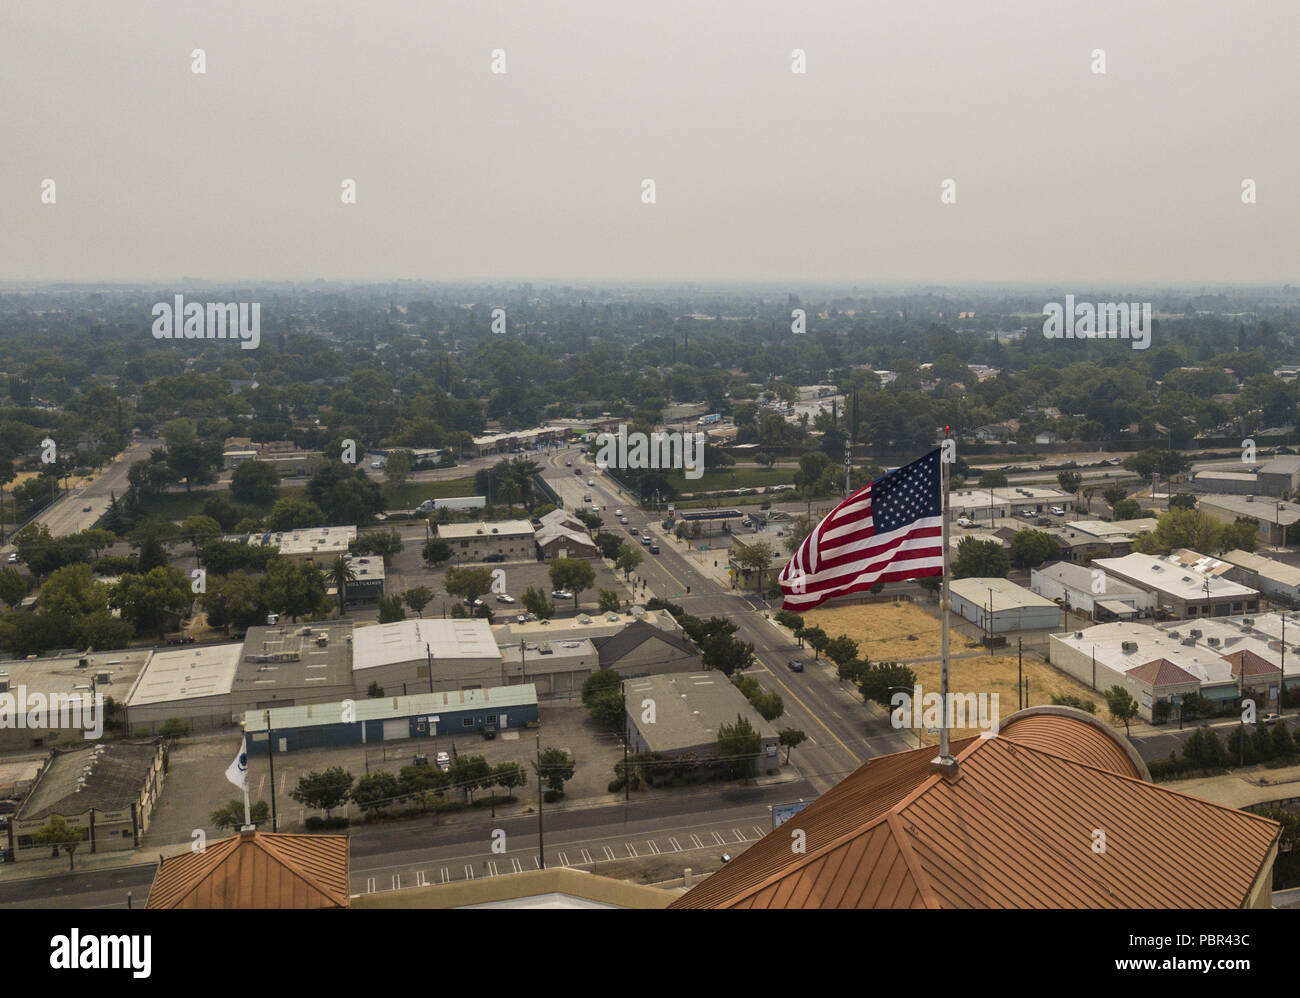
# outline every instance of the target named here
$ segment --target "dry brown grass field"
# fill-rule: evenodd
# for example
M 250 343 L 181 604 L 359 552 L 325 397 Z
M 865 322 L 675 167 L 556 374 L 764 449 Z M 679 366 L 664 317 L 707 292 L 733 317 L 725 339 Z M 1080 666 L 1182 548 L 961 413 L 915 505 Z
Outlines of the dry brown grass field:
M 909 663 L 925 693 L 940 691 L 940 666 L 941 636 L 939 619 L 917 606 L 904 602 L 825 607 L 803 613 L 807 626 L 819 626 L 832 638 L 843 634 L 859 642 L 860 651 L 870 662 L 924 660 Z M 998 694 L 998 715 L 1004 719 L 1016 711 L 1017 657 L 1014 650 L 1009 654 L 982 654 L 971 657 L 958 657 L 979 650 L 981 646 L 953 629 L 951 633 L 950 690 L 955 693 L 979 693 Z M 1028 681 L 1029 705 L 1051 704 L 1053 696 L 1070 694 L 1097 704 L 1097 717 L 1114 726 L 1103 697 L 1052 667 L 1034 654 L 1023 655 L 1023 674 Z M 964 737 L 979 733 L 978 727 L 954 729 L 953 737 Z M 933 745 L 937 737 L 922 733 L 922 740 Z

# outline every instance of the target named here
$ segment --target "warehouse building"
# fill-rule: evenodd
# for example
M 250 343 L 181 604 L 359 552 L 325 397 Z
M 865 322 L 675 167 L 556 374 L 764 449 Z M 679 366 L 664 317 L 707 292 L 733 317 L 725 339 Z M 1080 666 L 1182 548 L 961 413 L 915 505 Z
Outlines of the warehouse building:
M 531 523 L 525 520 L 505 520 L 490 522 L 483 521 L 459 524 L 437 524 L 437 535 L 447 542 L 457 563 L 481 561 L 490 556 L 496 556 L 513 561 L 536 558 L 535 533 Z
M 129 731 L 133 737 L 156 735 L 167 721 L 175 719 L 188 723 L 192 732 L 200 733 L 217 730 L 231 725 L 233 716 L 231 693 L 245 645 L 237 642 L 217 645 L 191 645 L 157 650 L 152 655 L 131 688 L 125 700 L 126 718 Z
M 525 683 L 535 686 L 538 696 L 545 698 L 572 697 L 580 693 L 584 680 L 599 667 L 599 657 L 593 642 L 586 638 L 562 638 L 558 640 L 523 641 L 499 646 L 502 658 L 503 682 L 508 684 Z
M 48 858 L 52 846 L 36 844 L 33 835 L 56 815 L 81 833 L 89 853 L 137 848 L 148 827 L 164 781 L 163 746 L 161 739 L 144 743 L 118 742 L 53 753 L 9 825 L 10 853 L 18 858 Z
M 564 527 L 552 525 L 538 529 L 535 536 L 535 542 L 544 559 L 549 560 L 557 558 L 583 558 L 592 559 L 601 557 L 601 551 L 589 534 Z
M 1178 619 L 1207 616 L 1226 616 L 1258 611 L 1258 590 L 1231 581 L 1222 574 L 1201 573 L 1193 565 L 1169 556 L 1160 557 L 1134 552 L 1121 558 L 1095 559 L 1092 565 L 1104 571 L 1110 579 L 1129 584 L 1153 593 L 1156 598 L 1156 614 Z
M 350 621 L 328 621 L 304 625 L 275 625 L 249 628 L 243 646 L 243 653 L 232 685 L 231 714 L 237 716 L 251 710 L 338 701 L 353 694 L 351 644 L 354 624 Z
M 615 670 L 625 677 L 697 671 L 703 668 L 701 652 L 684 634 L 665 630 L 641 619 L 629 622 L 616 634 L 596 639 L 594 643 L 599 654 L 600 667 Z
M 1280 455 L 1262 465 L 1258 471 L 1259 491 L 1262 495 L 1284 499 L 1293 496 L 1300 487 L 1300 456 L 1290 455 Z
M 352 678 L 356 695 L 366 695 L 373 683 L 387 695 L 483 688 L 505 685 L 502 656 L 489 623 L 483 618 L 455 619 L 420 618 L 392 623 L 358 627 L 353 633 Z
M 1300 520 L 1300 505 L 1271 498 L 1258 498 L 1252 495 L 1238 496 L 1223 494 L 1212 494 L 1201 497 L 1197 508 L 1223 523 L 1231 524 L 1240 519 L 1249 519 L 1257 523 L 1257 534 L 1262 542 L 1271 546 L 1285 546 L 1287 529 Z
M 537 691 L 530 682 L 517 685 L 354 700 L 283 708 L 248 713 L 245 726 L 250 754 L 265 755 L 273 739 L 277 753 L 316 748 L 378 743 L 450 735 L 523 729 L 538 720 Z
M 337 556 L 349 554 L 349 545 L 357 538 L 357 528 L 353 525 L 309 528 L 279 532 L 269 532 L 232 538 L 245 541 L 251 546 L 276 547 L 280 556 L 301 564 L 314 564 L 323 569 L 327 568 Z
M 1103 571 L 1063 561 L 1031 571 L 1031 591 L 1075 612 L 1081 612 L 1100 622 L 1110 620 L 1152 616 L 1155 608 L 1155 594 L 1118 580 L 1108 578 Z
M 563 618 L 546 621 L 541 620 L 522 623 L 514 621 L 492 627 L 497 641 L 502 646 L 522 640 L 567 640 L 579 637 L 588 638 L 594 641 L 617 634 L 634 621 L 641 621 L 658 629 L 681 636 L 685 634 L 669 612 L 647 610 L 638 605 L 617 612 L 609 611 L 604 613 L 582 614 L 572 618 Z
M 385 573 L 383 558 L 376 556 L 349 556 L 346 560 L 354 578 L 344 584 L 344 604 L 349 605 L 376 603 L 384 593 Z M 337 591 L 332 585 L 328 592 L 337 601 Z
M 968 578 L 951 581 L 950 588 L 953 611 L 988 632 L 994 634 L 1059 627 L 1061 623 L 1061 610 L 1050 600 L 1005 579 L 993 578 Z
M 154 653 L 146 648 L 83 654 L 60 654 L 0 662 L 0 712 L 10 715 L 12 722 L 0 724 L 0 751 L 51 747 L 61 743 L 84 742 L 85 722 L 101 716 L 96 696 L 110 697 L 121 703 Z M 42 698 L 52 711 L 41 715 L 32 713 L 36 698 Z M 24 715 L 20 726 L 17 717 L 20 713 Z M 61 708 L 66 705 L 67 713 L 62 715 Z M 79 716 L 82 724 L 74 723 Z
M 1258 590 L 1267 598 L 1283 603 L 1290 607 L 1300 606 L 1300 568 L 1239 549 L 1235 549 L 1224 554 L 1223 560 L 1236 567 L 1237 571 L 1229 575 L 1233 580 Z
M 668 757 L 687 759 L 705 767 L 719 758 L 717 739 L 721 725 L 736 723 L 737 717 L 745 718 L 762 739 L 760 754 L 755 763 L 758 774 L 769 773 L 780 769 L 779 735 L 773 726 L 762 718 L 739 690 L 719 671 L 646 676 L 628 680 L 625 686 L 628 708 L 629 748 L 636 753 L 653 753 Z M 653 714 L 643 704 L 648 700 L 653 703 Z

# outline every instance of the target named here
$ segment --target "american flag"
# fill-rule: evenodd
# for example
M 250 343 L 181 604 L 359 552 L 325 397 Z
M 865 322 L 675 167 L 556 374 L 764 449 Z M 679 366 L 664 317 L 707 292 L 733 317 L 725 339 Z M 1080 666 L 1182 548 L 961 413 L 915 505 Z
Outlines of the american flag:
M 784 598 L 783 607 L 794 611 L 811 609 L 836 596 L 868 590 L 874 583 L 941 575 L 943 570 L 940 450 L 936 450 L 876 480 L 849 496 L 817 525 L 784 568 L 779 579 Z

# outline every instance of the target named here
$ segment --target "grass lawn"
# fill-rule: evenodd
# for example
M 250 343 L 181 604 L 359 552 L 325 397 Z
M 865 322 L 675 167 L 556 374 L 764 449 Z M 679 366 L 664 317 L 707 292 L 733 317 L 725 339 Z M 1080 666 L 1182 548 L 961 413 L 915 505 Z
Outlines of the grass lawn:
M 395 488 L 385 486 L 383 489 L 386 508 L 390 510 L 413 509 L 425 500 L 471 496 L 476 495 L 474 476 L 461 478 L 428 482 L 411 482 Z
M 745 488 L 757 488 L 780 484 L 793 484 L 793 476 L 797 468 L 778 468 L 768 469 L 753 465 L 738 465 L 733 467 L 706 471 L 699 479 L 688 479 L 683 475 L 670 476 L 670 483 L 680 492 L 698 492 Z

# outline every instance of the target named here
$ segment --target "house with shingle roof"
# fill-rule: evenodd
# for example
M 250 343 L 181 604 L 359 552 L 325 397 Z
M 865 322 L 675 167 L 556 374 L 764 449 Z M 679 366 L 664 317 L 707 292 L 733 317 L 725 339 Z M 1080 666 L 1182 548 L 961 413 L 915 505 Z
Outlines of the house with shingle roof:
M 874 758 L 674 902 L 670 908 L 1212 908 L 1270 908 L 1272 871 L 1282 827 L 1274 821 L 1152 784 L 1144 764 L 1127 739 L 1094 717 L 1071 708 L 1043 706 L 1012 714 L 994 737 L 955 740 L 950 747 L 958 765 L 943 773 L 933 769 L 933 746 Z M 792 832 L 802 832 L 803 851 L 791 850 Z M 1098 849 L 1098 830 L 1105 830 L 1104 849 Z

